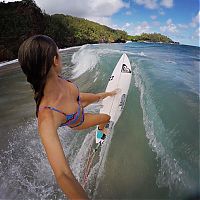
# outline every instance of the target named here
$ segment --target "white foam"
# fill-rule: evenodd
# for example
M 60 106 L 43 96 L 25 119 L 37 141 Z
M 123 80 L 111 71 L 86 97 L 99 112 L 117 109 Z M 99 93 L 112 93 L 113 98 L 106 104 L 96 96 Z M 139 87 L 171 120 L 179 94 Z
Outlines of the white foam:
M 59 194 L 59 187 L 58 187 L 53 174 L 42 145 L 37 130 L 37 120 L 33 119 L 16 128 L 12 130 L 12 140 L 10 140 L 7 149 L 7 151 L 1 152 L 0 162 L 2 163 L 0 173 L 0 177 L 1 181 L 0 186 L 0 191 L 4 191 L 1 195 L 7 198 L 11 197 L 10 196 L 10 191 L 13 191 L 13 194 L 15 194 L 15 199 L 31 199 L 29 198 L 38 199 L 44 199 L 52 197 L 55 193 Z M 59 195 L 62 196 L 62 193 Z
M 85 164 L 87 160 L 89 152 L 92 147 L 93 141 L 94 143 L 95 136 L 95 132 L 94 130 L 87 134 L 76 156 L 75 157 L 71 166 L 73 173 L 80 183 L 82 181 L 84 170 Z
M 107 47 L 107 46 L 103 48 L 93 48 L 94 45 L 90 45 L 86 44 L 88 45 L 83 45 L 79 50 L 72 55 L 72 57 L 71 61 L 74 65 L 74 68 L 72 72 L 73 74 L 72 79 L 77 78 L 81 76 L 83 74 L 88 71 L 90 71 L 96 67 L 100 60 L 100 57 L 105 55 L 108 56 L 109 56 L 109 54 L 121 54 L 125 53 L 129 55 L 133 55 L 145 57 L 147 56 L 142 52 L 132 53 L 128 51 L 112 49 Z M 98 46 L 100 45 L 95 45 Z
M 62 52 L 68 50 L 77 49 L 82 47 L 80 46 L 75 46 L 66 48 L 62 49 L 59 49 L 59 52 Z
M 157 179 L 157 185 L 160 187 L 169 187 L 171 193 L 174 188 L 179 188 L 180 186 L 185 187 L 184 180 L 184 176 L 185 176 L 184 172 L 175 158 L 171 157 L 170 152 L 169 152 L 158 138 L 158 136 L 165 131 L 167 136 L 167 132 L 159 116 L 155 106 L 151 98 L 150 93 L 149 95 L 150 90 L 146 88 L 144 77 L 142 74 L 141 70 L 139 66 L 135 66 L 134 72 L 135 84 L 138 89 L 139 89 L 140 93 L 140 103 L 142 108 L 143 114 L 143 119 L 146 135 L 149 140 L 149 144 L 152 148 L 153 151 L 156 152 L 157 156 L 161 161 L 161 165 Z M 168 146 L 170 143 L 169 138 L 165 138 L 165 142 L 168 142 Z
M 99 57 L 96 50 L 94 49 L 88 48 L 89 45 L 83 45 L 78 51 L 73 54 L 71 62 L 74 64 L 74 68 L 72 72 L 73 73 L 73 77 L 71 78 L 76 78 L 85 73 L 86 71 L 91 70 L 95 67 L 99 60 Z
M 164 61 L 167 63 L 177 64 L 175 61 L 169 60 Z
M 0 63 L 0 67 L 2 67 L 6 65 L 13 64 L 17 63 L 18 61 L 18 59 L 13 59 L 15 60 L 7 61 Z
M 96 179 L 95 188 L 93 192 L 92 197 L 93 199 L 97 199 L 95 198 L 97 194 L 97 190 L 101 181 L 103 180 L 104 176 L 105 164 L 109 150 L 111 142 L 114 132 L 114 130 L 112 130 L 106 138 L 106 139 L 101 148 L 99 161 L 92 169 L 90 175 L 88 179 L 91 180 L 92 175 L 96 173 L 97 173 Z

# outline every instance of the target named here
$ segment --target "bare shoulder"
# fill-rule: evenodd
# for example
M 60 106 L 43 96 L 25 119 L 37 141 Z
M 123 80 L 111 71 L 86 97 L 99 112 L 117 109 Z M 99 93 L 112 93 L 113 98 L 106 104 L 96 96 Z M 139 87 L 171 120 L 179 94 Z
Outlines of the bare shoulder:
M 56 126 L 55 120 L 53 114 L 50 110 L 46 109 L 43 110 L 38 113 L 38 128 L 40 135 L 46 131 L 44 130 L 52 130 L 56 131 L 58 127 L 59 126 Z
M 52 168 L 56 177 L 58 177 L 62 174 L 64 173 L 70 175 L 72 174 L 69 168 L 69 166 L 65 157 L 63 149 L 57 132 L 57 126 L 56 126 L 52 115 L 51 112 L 45 111 L 41 112 L 40 112 L 38 116 L 38 129 L 41 140 L 47 155 L 47 157 Z

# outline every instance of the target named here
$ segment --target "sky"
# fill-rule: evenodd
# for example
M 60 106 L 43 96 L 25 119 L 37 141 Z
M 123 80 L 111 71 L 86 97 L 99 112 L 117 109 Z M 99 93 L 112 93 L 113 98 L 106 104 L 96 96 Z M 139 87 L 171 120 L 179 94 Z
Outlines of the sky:
M 200 22 L 200 11 L 199 6 L 200 0 L 72 0 L 35 0 L 37 5 L 48 14 L 60 13 L 80 17 L 103 24 L 115 29 L 120 29 L 126 31 L 130 35 L 137 35 L 143 33 L 160 33 L 169 37 L 173 40 L 188 45 L 200 46 L 199 42 L 200 32 L 199 24 Z M 5 0 L 5 2 L 10 2 L 16 0 Z

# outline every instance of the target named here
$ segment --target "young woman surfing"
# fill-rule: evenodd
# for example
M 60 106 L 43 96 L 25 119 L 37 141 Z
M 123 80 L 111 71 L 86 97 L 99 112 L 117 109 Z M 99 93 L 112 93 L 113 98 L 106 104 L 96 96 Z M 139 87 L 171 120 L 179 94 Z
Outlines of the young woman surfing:
M 105 125 L 110 121 L 110 116 L 105 114 L 98 114 L 84 113 L 84 107 L 92 103 L 116 94 L 117 90 L 111 92 L 94 94 L 90 93 L 80 93 L 78 88 L 75 84 L 68 80 L 64 80 L 59 76 L 61 72 L 62 66 L 61 58 L 58 51 L 58 47 L 52 39 L 44 35 L 36 35 L 24 41 L 19 50 L 18 55 L 18 59 L 22 69 L 26 76 L 34 91 L 34 97 L 36 104 L 36 115 L 38 118 L 38 128 L 40 137 L 46 151 L 47 157 L 55 175 L 57 182 L 68 198 L 73 199 L 88 199 L 87 195 L 72 173 L 60 142 L 57 131 L 60 126 L 67 126 L 76 130 L 80 130 L 99 125 L 99 130 L 106 134 Z

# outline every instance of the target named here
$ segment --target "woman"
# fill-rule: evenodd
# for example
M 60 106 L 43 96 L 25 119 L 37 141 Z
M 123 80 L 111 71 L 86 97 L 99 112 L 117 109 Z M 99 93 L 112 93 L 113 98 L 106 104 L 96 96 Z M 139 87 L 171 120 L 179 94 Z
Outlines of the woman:
M 105 114 L 96 114 L 84 113 L 84 107 L 94 102 L 116 94 L 116 91 L 95 94 L 87 93 L 80 93 L 78 87 L 70 81 L 65 80 L 60 77 L 62 67 L 61 58 L 59 54 L 57 46 L 53 40 L 47 36 L 41 35 L 36 35 L 26 40 L 20 47 L 18 54 L 18 59 L 22 69 L 26 76 L 34 91 L 35 96 L 34 97 L 36 104 L 36 115 L 38 118 L 38 128 L 40 137 L 45 149 L 47 156 L 56 178 L 57 182 L 65 194 L 71 199 L 86 199 L 88 198 L 85 192 L 73 175 L 63 151 L 58 135 L 57 130 L 60 126 L 68 126 L 73 129 L 80 130 L 88 128 L 93 126 L 98 125 L 99 131 L 106 135 L 105 125 L 110 121 L 110 116 Z

